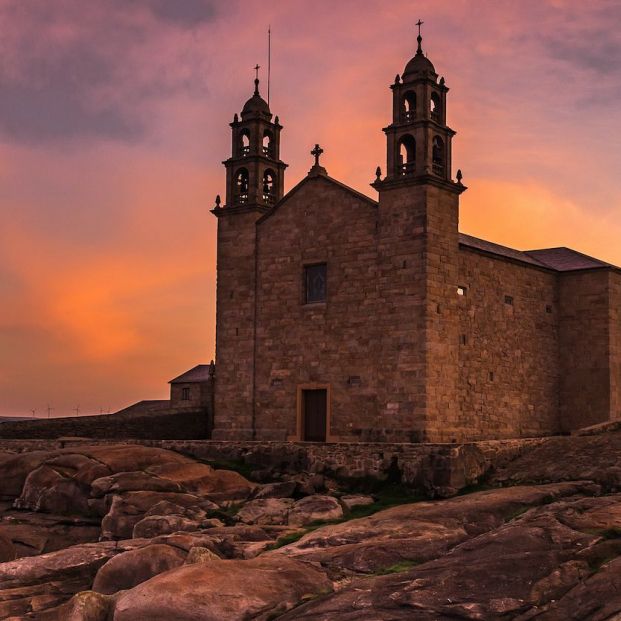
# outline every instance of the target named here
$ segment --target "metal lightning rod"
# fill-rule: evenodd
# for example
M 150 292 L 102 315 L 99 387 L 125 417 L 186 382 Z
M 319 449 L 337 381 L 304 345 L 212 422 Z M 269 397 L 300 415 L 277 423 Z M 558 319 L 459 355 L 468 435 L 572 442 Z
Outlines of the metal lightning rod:
M 268 68 L 267 91 L 267 102 L 269 107 L 270 101 L 270 88 L 271 66 L 271 24 L 268 27 Z

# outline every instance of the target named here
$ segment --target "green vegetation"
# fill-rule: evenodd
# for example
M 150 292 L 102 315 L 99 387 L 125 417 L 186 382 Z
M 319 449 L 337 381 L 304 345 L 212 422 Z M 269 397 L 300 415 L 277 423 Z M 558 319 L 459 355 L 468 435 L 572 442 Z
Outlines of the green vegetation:
M 490 485 L 484 481 L 480 481 L 480 482 L 461 488 L 456 495 L 461 496 L 467 495 L 478 492 L 491 490 L 493 489 L 497 489 L 497 487 Z
M 241 460 L 221 460 L 215 461 L 199 460 L 216 469 L 229 470 L 234 471 L 241 475 L 247 479 L 252 480 L 250 474 L 258 468 L 252 466 Z
M 410 489 L 400 484 L 384 484 L 381 488 L 377 489 L 373 495 L 376 500 L 373 504 L 362 506 L 353 507 L 351 511 L 347 512 L 342 519 L 326 521 L 316 521 L 311 523 L 297 531 L 280 537 L 269 549 L 276 549 L 296 542 L 308 533 L 330 524 L 337 524 L 364 517 L 367 517 L 382 510 L 390 508 L 395 506 L 417 502 L 424 500 L 424 497 L 415 493 Z M 348 494 L 351 493 L 348 489 Z
M 386 575 L 404 572 L 420 564 L 423 561 L 413 560 L 405 560 L 388 567 L 377 570 L 373 575 Z
M 621 551 L 608 548 L 603 548 L 599 549 L 595 548 L 588 560 L 589 569 L 594 573 L 598 572 L 602 566 L 619 557 Z
M 506 515 L 504 519 L 505 523 L 508 523 L 524 514 L 533 507 L 525 506 L 524 507 L 520 507 L 516 509 L 510 513 Z

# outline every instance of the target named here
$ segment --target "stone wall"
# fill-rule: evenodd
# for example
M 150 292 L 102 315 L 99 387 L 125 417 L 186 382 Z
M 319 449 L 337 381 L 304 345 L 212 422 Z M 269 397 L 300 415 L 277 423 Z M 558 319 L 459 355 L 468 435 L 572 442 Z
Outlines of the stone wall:
M 465 288 L 465 295 L 459 296 L 460 332 L 458 344 L 461 374 L 459 400 L 463 424 L 471 439 L 519 437 L 550 434 L 558 431 L 559 370 L 557 275 L 548 271 L 492 257 L 461 247 L 459 285 Z M 585 391 L 582 384 L 578 390 Z
M 329 387 L 331 408 L 329 413 L 328 438 L 360 438 L 361 429 L 378 426 L 376 372 L 378 291 L 377 286 L 377 250 L 375 240 L 376 206 L 372 201 L 356 195 L 321 175 L 311 177 L 268 217 L 258 225 L 256 368 L 256 426 L 258 439 L 284 440 L 301 438 L 301 417 L 297 407 L 299 387 Z M 327 303 L 304 304 L 304 265 L 327 263 Z M 220 364 L 218 359 L 218 383 L 220 379 Z
M 216 348 L 218 375 L 215 388 L 215 429 L 222 439 L 247 439 L 252 437 L 253 417 L 254 354 L 255 270 L 255 250 L 256 220 L 262 213 L 248 209 L 227 207 L 218 211 L 217 256 Z
M 209 433 L 209 417 L 206 409 L 188 408 L 178 408 L 162 411 L 156 411 L 149 413 L 125 413 L 78 417 L 56 418 L 0 423 L 0 438 L 20 438 L 27 439 L 73 437 L 104 438 L 135 438 L 170 439 L 207 438 Z
M 228 442 L 185 440 L 120 440 L 98 441 L 67 438 L 56 440 L 14 440 L 0 439 L 0 450 L 22 452 L 107 443 L 122 444 L 139 444 L 167 449 L 224 467 L 231 467 L 241 463 L 255 470 L 272 469 L 292 473 L 307 472 L 323 474 L 356 484 L 375 481 L 401 483 L 430 496 L 450 496 L 469 486 L 478 484 L 491 472 L 543 443 L 547 439 L 529 439 L 458 444 L 328 443 Z
M 612 270 L 609 274 L 610 325 L 610 363 L 611 385 L 610 419 L 613 420 L 621 419 L 621 273 Z
M 561 348 L 560 419 L 562 429 L 571 430 L 596 424 L 608 420 L 610 416 L 611 382 L 610 356 L 611 350 L 610 318 L 613 311 L 610 305 L 610 283 L 611 273 L 607 270 L 564 273 L 560 277 L 559 287 L 560 307 L 560 344 Z
M 492 436 L 475 436 L 469 421 L 464 421 L 458 397 L 460 376 L 458 338 L 460 326 L 457 290 L 461 260 L 458 229 L 459 209 L 459 188 L 452 191 L 426 184 L 424 206 L 427 222 L 425 254 L 426 318 L 423 347 L 426 358 L 426 419 L 425 439 L 432 441 L 466 440 Z

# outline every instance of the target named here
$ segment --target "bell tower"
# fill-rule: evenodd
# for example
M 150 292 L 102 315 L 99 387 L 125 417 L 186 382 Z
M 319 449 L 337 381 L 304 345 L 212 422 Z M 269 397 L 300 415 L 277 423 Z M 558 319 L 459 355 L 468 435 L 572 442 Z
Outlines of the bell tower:
M 258 65 L 254 93 L 242 108 L 241 118 L 235 113 L 232 124 L 232 155 L 223 163 L 226 169 L 226 199 L 223 206 L 218 195 L 213 213 L 218 219 L 217 242 L 216 343 L 216 371 L 213 439 L 228 440 L 252 440 L 255 434 L 254 397 L 255 362 L 254 358 L 256 289 L 256 224 L 258 219 L 272 208 L 283 196 L 285 164 L 280 159 L 280 134 L 282 127 L 275 116 L 274 122 L 268 103 L 259 95 Z
M 392 123 L 383 130 L 387 137 L 387 173 L 384 185 L 396 182 L 405 183 L 445 182 L 451 185 L 451 141 L 455 133 L 446 123 L 446 108 L 448 88 L 443 77 L 439 81 L 433 65 L 423 52 L 420 28 L 423 23 L 419 20 L 417 25 L 419 29 L 416 54 L 407 64 L 401 78 L 398 74 L 390 88 L 393 92 Z
M 277 116 L 272 123 L 272 116 L 268 104 L 259 94 L 258 64 L 255 68 L 257 72 L 254 94 L 245 104 L 241 113 L 241 121 L 236 113 L 233 121 L 230 125 L 232 129 L 232 156 L 223 162 L 226 168 L 227 191 L 226 196 L 226 207 L 252 206 L 265 211 L 282 198 L 284 191 L 284 172 L 287 165 L 280 160 L 280 133 L 282 129 Z
M 386 311 L 378 385 L 388 387 L 378 398 L 386 424 L 402 432 L 400 441 L 448 441 L 460 437 L 458 398 L 459 374 L 458 348 L 459 342 L 459 322 L 457 292 L 459 284 L 459 196 L 464 189 L 459 171 L 456 182 L 452 180 L 451 161 L 451 141 L 455 133 L 446 123 L 447 86 L 423 51 L 419 20 L 416 52 L 392 85 L 392 123 L 383 129 L 387 138 L 387 170 L 384 179 L 379 168 L 373 186 L 379 193 L 378 224 L 378 243 L 381 297 Z

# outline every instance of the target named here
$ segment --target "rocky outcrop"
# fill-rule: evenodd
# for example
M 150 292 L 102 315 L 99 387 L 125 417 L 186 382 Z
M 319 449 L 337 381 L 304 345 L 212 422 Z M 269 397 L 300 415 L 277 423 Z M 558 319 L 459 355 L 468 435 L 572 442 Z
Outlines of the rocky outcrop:
M 343 508 L 335 497 L 314 494 L 296 501 L 290 498 L 260 498 L 247 502 L 237 514 L 238 519 L 247 524 L 261 524 L 282 525 L 286 524 L 299 527 L 319 521 L 325 522 L 342 519 L 344 515 Z
M 396 621 L 400 619 L 504 621 L 555 620 L 610 621 L 621 614 L 621 491 L 618 487 L 621 434 L 616 438 L 588 436 L 549 439 L 497 461 L 486 489 L 445 499 L 404 502 L 412 496 L 406 487 L 375 488 L 379 496 L 365 495 L 336 483 L 327 473 L 263 472 L 263 484 L 254 484 L 235 472 L 219 469 L 178 454 L 146 447 L 80 447 L 12 456 L 0 462 L 0 477 L 6 464 L 7 498 L 0 505 L 0 553 L 8 559 L 0 565 L 0 618 L 42 621 L 220 620 Z M 430 496 L 454 493 L 478 471 L 490 471 L 490 449 L 483 443 L 474 451 L 461 452 L 453 447 L 435 453 L 432 475 L 419 477 L 431 485 Z M 68 545 L 73 528 L 77 537 L 94 536 L 101 541 Z M 455 473 L 458 462 L 467 470 L 461 478 Z M 52 544 L 64 548 L 42 554 Z M 381 503 L 397 504 L 379 511 Z
M 14 560 L 0 565 L 0 618 L 15 616 L 21 618 L 29 618 L 24 616 L 31 611 L 42 610 L 62 604 L 79 591 L 90 589 L 93 580 L 99 568 L 115 555 L 138 546 L 140 542 L 128 542 L 120 544 L 112 542 L 73 546 L 56 552 Z
M 448 552 L 437 554 L 427 562 L 398 565 L 392 568 L 395 574 L 356 580 L 338 593 L 300 607 L 292 614 L 284 615 L 281 620 L 338 621 L 420 619 L 428 621 L 456 619 L 488 620 L 513 619 L 523 621 L 534 618 L 558 621 L 562 619 L 612 619 L 621 609 L 618 587 L 621 577 L 619 561 L 614 559 L 621 554 L 621 540 L 611 538 L 601 526 L 615 524 L 619 527 L 618 513 L 621 497 L 614 498 L 560 499 L 548 505 L 535 508 L 477 536 L 471 536 Z M 603 518 L 614 507 L 613 516 L 608 519 Z
M 574 496 L 578 494 L 591 496 L 599 492 L 599 486 L 586 482 L 510 488 L 485 491 L 440 502 L 422 502 L 394 507 L 367 517 L 321 528 L 309 533 L 296 542 L 273 552 L 320 563 L 337 579 L 347 573 L 372 574 L 403 563 L 418 564 L 443 555 L 460 543 L 499 527 L 514 516 L 530 508 L 561 498 Z
M 621 432 L 601 435 L 550 438 L 536 447 L 513 460 L 497 468 L 490 480 L 491 485 L 513 485 L 525 483 L 542 483 L 582 479 L 591 480 L 601 485 L 605 491 L 615 492 L 621 489 Z
M 239 621 L 246 619 L 265 621 L 276 618 L 305 599 L 328 593 L 332 590 L 332 584 L 321 571 L 311 565 L 281 556 L 267 558 L 261 557 L 245 561 L 223 560 L 186 566 L 160 575 L 119 596 L 114 607 L 113 621 L 169 621 L 173 619 L 178 621 Z
M 0 563 L 4 563 L 8 561 L 14 560 L 16 557 L 16 550 L 14 545 L 11 539 L 7 535 L 0 531 Z
M 124 552 L 112 558 L 100 568 L 95 577 L 92 588 L 96 592 L 104 594 L 113 594 L 119 591 L 129 589 L 159 574 L 184 564 L 187 553 L 175 547 L 164 544 L 151 544 L 137 549 Z

